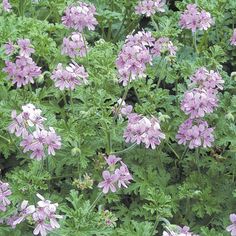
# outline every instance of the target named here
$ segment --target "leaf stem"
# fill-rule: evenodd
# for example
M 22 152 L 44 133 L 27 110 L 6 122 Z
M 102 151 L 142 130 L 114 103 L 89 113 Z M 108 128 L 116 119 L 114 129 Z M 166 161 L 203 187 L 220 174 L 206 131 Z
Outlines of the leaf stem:
M 11 141 L 3 136 L 1 134 L 0 137 L 1 138 L 9 143 L 11 143 Z

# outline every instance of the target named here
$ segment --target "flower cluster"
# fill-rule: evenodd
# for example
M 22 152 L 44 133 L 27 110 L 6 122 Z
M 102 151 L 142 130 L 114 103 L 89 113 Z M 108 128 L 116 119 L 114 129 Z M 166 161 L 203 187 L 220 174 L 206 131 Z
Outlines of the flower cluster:
M 87 42 L 84 42 L 82 34 L 80 33 L 73 32 L 71 36 L 67 38 L 66 36 L 63 40 L 62 49 L 62 54 L 68 55 L 69 57 L 74 58 L 78 56 L 83 57 L 86 55 L 87 46 Z
M 153 15 L 157 12 L 162 12 L 166 11 L 164 9 L 165 1 L 161 0 L 141 0 L 138 4 L 135 9 L 136 14 L 141 15 L 147 15 L 145 16 L 149 17 Z
M 208 113 L 212 113 L 215 107 L 216 109 L 217 105 L 217 100 L 216 93 L 210 90 L 206 90 L 198 88 L 196 88 L 189 91 L 185 92 L 184 97 L 181 104 L 181 109 L 186 113 L 184 114 L 190 115 L 190 118 L 196 118 L 203 117 Z
M 150 148 L 154 149 L 161 143 L 161 139 L 165 139 L 165 134 L 162 133 L 160 127 L 159 120 L 154 117 L 148 118 L 141 115 L 135 113 L 131 113 L 128 117 L 128 124 L 123 135 L 127 143 L 130 142 L 139 144 L 144 143 L 146 148 L 152 147 Z
M 204 10 L 199 11 L 199 10 L 196 4 L 189 4 L 188 3 L 187 8 L 182 14 L 180 18 L 180 22 L 179 23 L 182 28 L 193 30 L 191 31 L 194 32 L 198 29 L 201 30 L 206 30 L 213 24 L 213 20 L 210 13 Z
M 205 67 L 200 67 L 190 78 L 190 79 L 193 85 L 197 85 L 201 88 L 205 88 L 207 90 L 222 90 L 223 88 L 224 80 L 222 80 L 222 78 L 219 73 L 212 70 L 208 71 Z
M 145 77 L 146 65 L 150 64 L 151 66 L 153 57 L 159 56 L 163 53 L 168 51 L 172 57 L 176 54 L 176 49 L 177 49 L 169 39 L 164 37 L 156 40 L 152 36 L 150 32 L 140 31 L 133 35 L 128 35 L 121 51 L 118 56 L 116 62 L 116 66 L 118 70 L 119 80 L 125 86 L 131 81 L 140 78 Z
M 212 70 L 208 71 L 205 67 L 200 67 L 190 78 L 190 86 L 196 86 L 198 87 L 185 92 L 184 97 L 181 103 L 181 108 L 190 118 L 183 123 L 179 128 L 178 133 L 176 136 L 179 144 L 188 145 L 191 149 L 202 146 L 205 147 L 210 147 L 214 139 L 213 132 L 214 128 L 210 128 L 207 122 L 198 118 L 203 118 L 207 113 L 212 113 L 218 104 L 217 94 L 219 90 L 222 90 L 224 81 L 222 79 L 219 73 Z
M 52 74 L 51 79 L 55 81 L 55 86 L 59 88 L 61 90 L 67 89 L 74 90 L 76 85 L 87 84 L 88 73 L 86 72 L 84 67 L 83 66 L 79 66 L 77 63 L 73 62 L 64 68 L 62 64 L 60 63 L 58 64 L 56 69 L 54 70 Z
M 35 228 L 33 232 L 34 236 L 39 234 L 42 236 L 46 236 L 49 232 L 61 227 L 60 226 L 56 219 L 59 219 L 63 217 L 61 216 L 56 214 L 57 209 L 58 205 L 57 203 L 51 203 L 51 201 L 46 199 L 42 196 L 40 194 L 36 194 L 39 199 L 41 199 L 37 202 L 37 206 L 33 205 L 29 205 L 29 202 L 25 200 L 21 203 L 19 210 L 12 216 L 7 220 L 7 224 L 14 228 L 19 224 L 29 218 L 33 220 L 30 220 L 35 223 Z
M 102 175 L 103 177 L 103 181 L 98 184 L 98 187 L 103 189 L 103 193 L 105 193 L 105 194 L 109 192 L 109 189 L 112 192 L 116 192 L 118 186 L 118 188 L 124 187 L 127 188 L 127 186 L 133 178 L 129 171 L 127 166 L 120 160 L 123 160 L 119 157 L 114 156 L 116 155 L 109 155 L 106 159 L 105 157 L 106 163 L 109 165 L 108 170 L 103 171 Z M 118 169 L 116 166 L 119 162 L 120 166 Z
M 227 227 L 226 230 L 229 232 L 231 232 L 231 236 L 235 236 L 236 234 L 236 214 L 230 214 L 230 218 L 229 216 L 231 222 L 233 223 Z
M 165 231 L 163 232 L 163 236 L 200 236 L 195 234 L 191 232 L 190 233 L 190 228 L 188 226 L 184 226 L 183 228 L 179 226 L 175 225 L 168 225 L 170 226 L 166 226 L 167 231 Z
M 34 54 L 34 49 L 31 44 L 29 39 L 21 39 L 17 41 L 17 44 L 19 45 L 15 46 L 12 42 L 7 43 L 5 46 L 5 51 L 7 55 L 13 54 L 12 53 L 16 50 L 14 49 L 19 48 L 19 54 L 16 58 L 15 62 L 7 61 L 5 62 L 6 66 L 3 70 L 4 71 L 8 74 L 9 79 L 12 79 L 13 84 L 16 84 L 18 89 L 19 88 L 26 85 L 30 83 L 34 84 L 34 79 L 40 75 L 41 75 L 41 68 L 36 65 L 36 64 L 31 57 L 30 57 L 33 52 Z
M 230 40 L 230 44 L 234 46 L 236 46 L 236 29 L 234 29 L 233 34 Z
M 209 127 L 207 122 L 200 119 L 193 120 L 191 119 L 187 119 L 179 128 L 178 135 L 177 133 L 176 137 L 178 140 L 178 144 L 184 144 L 184 145 L 188 144 L 189 148 L 191 149 L 202 146 L 205 147 L 211 147 L 211 143 L 214 142 L 213 130 L 215 129 Z
M 8 0 L 4 0 L 2 1 L 3 9 L 3 10 L 7 12 L 11 12 L 12 7 Z
M 11 203 L 9 199 L 7 197 L 11 195 L 12 193 L 9 187 L 9 184 L 4 182 L 0 181 L 0 211 L 6 211 L 7 208 L 6 207 Z
M 8 129 L 10 133 L 14 133 L 18 137 L 22 136 L 22 140 L 20 144 L 23 148 L 23 152 L 31 152 L 30 158 L 38 160 L 42 160 L 45 156 L 45 151 L 47 151 L 48 155 L 55 155 L 55 150 L 60 149 L 61 147 L 61 138 L 56 134 L 55 130 L 51 127 L 49 127 L 49 130 L 46 130 L 43 124 L 43 122 L 47 119 L 41 116 L 42 111 L 40 109 L 36 109 L 34 105 L 29 104 L 22 106 L 22 112 L 17 116 L 16 110 L 12 111 L 12 122 L 9 126 Z
M 176 55 L 177 47 L 175 47 L 170 39 L 166 37 L 162 37 L 157 40 L 156 40 L 152 49 L 151 52 L 154 56 L 161 56 L 162 53 L 168 52 L 171 55 L 169 56 L 174 56 Z
M 143 44 L 150 43 L 146 41 L 142 41 L 142 37 L 147 35 L 146 34 L 145 32 L 141 32 L 138 36 L 139 36 L 141 40 L 138 40 L 138 38 L 136 35 L 132 37 L 128 36 L 126 41 L 116 61 L 116 65 L 120 79 L 119 82 L 122 82 L 125 87 L 129 82 L 138 78 L 141 78 L 145 76 L 146 64 L 151 64 L 152 59 L 149 48 Z
M 96 13 L 96 9 L 93 4 L 88 4 L 83 2 L 79 2 L 75 5 L 69 6 L 65 11 L 65 16 L 62 17 L 62 22 L 66 27 L 71 28 L 72 28 L 81 32 L 87 27 L 90 30 L 94 30 L 96 25 L 99 24 L 94 16 Z

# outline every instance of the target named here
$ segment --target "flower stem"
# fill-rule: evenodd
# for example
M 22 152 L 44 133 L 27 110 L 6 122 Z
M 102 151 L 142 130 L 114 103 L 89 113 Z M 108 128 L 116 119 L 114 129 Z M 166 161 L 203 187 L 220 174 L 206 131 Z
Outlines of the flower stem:
M 189 147 L 187 146 L 184 151 L 180 159 L 180 160 L 184 160 L 183 159 L 187 153 L 189 149 Z
M 72 113 L 74 113 L 74 106 L 72 94 L 72 91 L 70 89 L 70 104 L 72 108 Z
M 179 160 L 180 158 L 180 157 L 172 147 L 167 141 L 166 143 L 168 146 L 172 151 Z
M 128 93 L 130 83 L 131 77 L 131 72 L 128 79 L 128 83 L 126 89 L 124 93 L 121 101 L 117 109 L 115 118 L 117 118 L 117 116 L 118 116 L 123 103 L 126 98 L 126 97 Z
M 196 53 L 198 54 L 197 41 L 197 32 L 194 32 L 193 35 L 193 42 Z
M 158 30 L 159 32 L 159 28 L 153 17 L 154 16 L 151 16 L 151 20 L 157 32 Z
M 84 44 L 86 56 L 87 59 L 88 51 L 86 43 L 86 40 L 83 32 L 81 33 L 82 35 L 82 37 Z
M 100 200 L 103 195 L 103 192 L 100 192 L 97 197 L 91 205 L 88 211 L 89 213 L 92 209 L 93 211 L 93 209 L 98 201 Z
M 112 155 L 114 155 L 124 153 L 131 150 L 138 145 L 135 143 L 133 144 L 127 148 L 124 149 L 120 151 L 109 153 Z
M 150 236 L 153 236 L 157 227 L 159 222 L 159 218 L 157 216 L 156 218 L 153 229 L 152 230 Z

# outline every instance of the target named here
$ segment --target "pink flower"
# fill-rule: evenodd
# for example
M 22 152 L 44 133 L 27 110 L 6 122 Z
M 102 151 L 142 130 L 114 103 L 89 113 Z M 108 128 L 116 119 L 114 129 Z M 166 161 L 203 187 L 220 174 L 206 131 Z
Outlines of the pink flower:
M 9 188 L 9 184 L 7 183 L 3 183 L 5 182 L 0 181 L 0 211 L 6 211 L 7 208 L 5 208 L 9 205 L 10 205 L 11 202 L 7 197 L 11 195 L 12 193 L 10 189 Z
M 230 221 L 233 223 L 227 227 L 226 230 L 231 233 L 231 236 L 236 236 L 236 214 L 230 214 Z
M 20 46 L 20 53 L 19 51 L 20 56 L 30 57 L 32 53 L 36 52 L 35 51 L 32 47 L 31 43 L 29 39 L 20 39 L 17 41 L 19 48 Z
M 120 78 L 119 82 L 122 82 L 125 87 L 127 85 L 129 80 L 131 81 L 145 76 L 146 65 L 151 64 L 152 60 L 152 55 L 151 57 L 150 51 L 148 47 L 152 45 L 152 38 L 150 34 L 147 34 L 143 31 L 131 36 L 127 36 L 127 38 L 123 47 L 117 58 L 116 62 L 116 66 L 118 70 L 118 74 Z
M 17 217 L 16 215 L 15 221 L 14 219 L 13 226 L 14 226 L 18 224 L 19 224 L 24 221 L 26 217 L 34 213 L 35 211 L 35 206 L 33 205 L 28 205 L 28 201 L 24 200 L 21 204 L 20 208 L 20 212 L 19 213 Z
M 19 88 L 26 85 L 30 83 L 34 84 L 34 79 L 40 75 L 41 75 L 41 68 L 36 65 L 32 58 L 23 56 L 17 56 L 17 58 L 15 62 L 5 61 L 6 67 L 2 70 L 7 73 L 8 73 L 8 78 L 11 79 L 12 79 L 13 84 L 17 84 L 17 88 Z
M 61 137 L 56 134 L 55 130 L 51 127 L 49 127 L 49 131 L 47 132 L 47 136 L 45 138 L 45 144 L 47 145 L 48 149 L 48 155 L 55 155 L 55 150 L 57 150 L 61 148 Z
M 157 12 L 162 12 L 166 11 L 164 9 L 165 1 L 161 0 L 141 0 L 138 4 L 135 9 L 136 14 L 141 15 L 147 15 L 145 16 L 149 17 Z
M 130 180 L 132 180 L 133 179 L 130 173 L 129 172 L 128 168 L 122 161 L 121 164 L 122 164 L 120 168 L 115 170 L 115 174 L 118 178 L 118 186 L 120 189 L 122 185 L 123 187 L 127 188 L 128 187 L 127 184 L 130 184 Z
M 96 25 L 98 24 L 98 23 L 95 17 L 96 13 L 96 9 L 94 5 L 93 4 L 89 4 L 82 2 L 79 1 L 76 5 L 69 6 L 65 11 L 65 16 L 62 17 L 62 22 L 66 27 L 75 29 L 77 31 L 82 32 L 86 27 L 90 30 L 94 30 Z
M 44 126 L 43 122 L 47 119 L 41 116 L 42 110 L 38 109 L 32 104 L 27 104 L 22 106 L 22 111 L 18 116 L 16 111 L 12 111 L 12 118 L 13 122 L 9 125 L 8 129 L 10 133 L 15 133 L 16 137 L 22 136 L 22 140 L 20 144 L 23 148 L 23 152 L 31 152 L 30 158 L 38 160 L 42 160 L 46 156 L 44 151 L 47 151 L 48 155 L 55 155 L 55 150 L 61 149 L 61 137 L 56 134 L 55 130 L 50 126 L 48 131 Z
M 183 28 L 192 30 L 192 32 L 194 32 L 198 29 L 202 30 L 206 30 L 214 23 L 210 13 L 205 11 L 206 10 L 199 11 L 196 4 L 189 4 L 188 3 L 187 8 L 182 14 L 180 18 L 180 22 L 179 23 L 182 29 Z
M 213 90 L 217 91 L 218 90 L 222 90 L 223 88 L 224 81 L 219 73 L 212 70 L 208 71 L 205 67 L 200 67 L 190 78 L 190 79 L 193 85 L 198 85 L 198 86 L 207 90 Z
M 186 113 L 184 114 L 190 115 L 190 118 L 196 118 L 203 117 L 206 115 L 204 114 L 212 113 L 214 109 L 218 106 L 218 99 L 217 99 L 215 91 L 195 88 L 189 91 L 185 92 L 184 97 L 181 104 L 181 109 Z
M 55 81 L 55 86 L 59 88 L 61 90 L 67 89 L 74 90 L 76 85 L 87 84 L 88 73 L 85 70 L 83 66 L 80 66 L 74 62 L 72 65 L 72 63 L 64 69 L 61 63 L 58 64 L 57 68 L 53 71 L 51 79 Z
M 36 235 L 41 234 L 41 236 L 45 235 L 46 236 L 48 232 L 52 231 L 53 229 L 60 228 L 60 226 L 56 219 L 62 219 L 62 216 L 56 214 L 56 212 L 58 205 L 59 204 L 55 203 L 52 204 L 50 200 L 46 200 L 42 195 L 38 194 L 36 194 L 40 201 L 38 201 L 37 206 L 34 213 L 33 214 L 33 220 L 35 221 L 36 225 L 36 226 L 33 232 L 35 236 Z
M 10 55 L 11 54 L 15 51 L 15 47 L 13 43 L 10 41 L 4 45 L 5 49 L 5 51 L 6 55 Z
M 104 170 L 102 174 L 104 181 L 100 182 L 98 186 L 99 188 L 103 188 L 103 193 L 108 193 L 109 189 L 113 192 L 117 191 L 116 190 L 116 189 L 115 185 L 114 185 L 117 180 L 117 176 L 115 174 L 111 174 L 110 172 L 106 170 L 105 172 Z
M 106 163 L 110 166 L 113 166 L 114 165 L 118 162 L 122 160 L 120 157 L 116 157 L 115 155 L 110 155 L 106 158 L 105 156 Z
M 230 44 L 234 46 L 236 46 L 236 29 L 234 29 L 233 34 L 230 40 Z
M 171 56 L 175 56 L 176 55 L 177 47 L 174 46 L 172 42 L 172 41 L 168 40 L 170 39 L 166 37 L 163 37 L 159 38 L 159 39 L 155 41 L 153 48 L 151 50 L 151 54 L 152 52 L 153 56 L 161 56 L 162 53 L 168 52 Z
M 3 0 L 2 2 L 3 6 L 3 10 L 7 12 L 11 12 L 12 10 L 11 11 L 12 7 L 8 0 Z
M 87 46 L 87 42 L 84 42 L 83 38 L 81 33 L 79 33 L 73 32 L 71 36 L 63 39 L 62 50 L 62 54 L 68 55 L 69 57 L 74 58 L 78 56 L 83 57 L 86 55 Z
M 184 122 L 184 123 L 180 125 L 176 138 L 178 140 L 178 144 L 181 144 L 188 145 L 190 149 L 191 149 L 202 146 L 205 148 L 207 147 L 211 147 L 213 142 L 214 142 L 214 138 L 213 134 L 214 128 L 209 128 L 209 126 L 207 122 L 199 119 L 195 120 L 189 119 Z
M 150 119 L 134 113 L 131 113 L 128 117 L 128 124 L 123 135 L 127 143 L 130 142 L 139 144 L 144 143 L 146 148 L 152 147 L 150 148 L 154 149 L 161 143 L 161 139 L 165 139 L 165 136 L 161 131 L 160 127 L 159 122 L 155 117 L 150 118 Z

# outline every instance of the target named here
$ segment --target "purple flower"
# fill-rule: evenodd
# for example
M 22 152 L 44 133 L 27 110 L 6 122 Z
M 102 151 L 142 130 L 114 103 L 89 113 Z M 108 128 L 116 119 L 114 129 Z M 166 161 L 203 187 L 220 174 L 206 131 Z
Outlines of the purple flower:
M 213 132 L 214 128 L 209 128 L 209 126 L 207 122 L 199 119 L 195 120 L 189 119 L 184 122 L 184 123 L 180 125 L 176 138 L 178 140 L 178 144 L 181 144 L 188 145 L 190 149 L 191 149 L 202 146 L 206 148 L 207 147 L 211 147 L 214 140 Z
M 180 22 L 179 23 L 182 29 L 183 28 L 192 30 L 192 32 L 194 32 L 198 29 L 202 30 L 206 30 L 213 24 L 213 20 L 210 13 L 203 10 L 200 13 L 199 11 L 196 4 L 189 4 L 188 3 L 187 8 L 182 14 L 180 18 Z
M 110 172 L 106 170 L 105 172 L 104 170 L 102 174 L 104 181 L 100 182 L 98 185 L 99 188 L 103 188 L 103 193 L 107 194 L 110 189 L 113 192 L 117 191 L 116 190 L 115 184 L 118 178 L 115 174 L 111 174 Z
M 236 236 L 236 214 L 230 214 L 230 218 L 229 216 L 231 222 L 233 223 L 227 227 L 226 230 L 231 233 L 231 236 Z
M 79 33 L 73 32 L 71 36 L 63 39 L 62 50 L 62 54 L 68 55 L 69 57 L 74 58 L 77 56 L 83 57 L 86 56 L 87 46 L 87 42 L 84 42 L 83 38 L 81 33 Z
M 31 152 L 30 158 L 38 160 L 42 160 L 45 156 L 45 151 L 47 151 L 48 155 L 55 155 L 55 150 L 61 149 L 61 137 L 56 134 L 55 130 L 51 126 L 48 130 L 44 127 L 43 122 L 47 119 L 41 116 L 42 111 L 40 109 L 36 109 L 33 104 L 29 104 L 22 106 L 22 111 L 18 116 L 16 111 L 12 111 L 12 118 L 13 122 L 9 125 L 8 129 L 10 133 L 14 133 L 17 137 L 22 136 L 22 140 L 20 144 L 23 148 L 23 152 Z
M 33 220 L 35 221 L 36 225 L 36 226 L 33 232 L 35 236 L 36 235 L 41 234 L 41 236 L 45 235 L 46 236 L 48 232 L 52 231 L 53 229 L 60 228 L 60 226 L 56 219 L 59 219 L 63 217 L 61 216 L 56 214 L 56 212 L 58 205 L 57 203 L 52 204 L 50 200 L 46 200 L 42 195 L 38 194 L 36 194 L 40 201 L 38 201 L 37 206 L 34 213 L 33 214 Z
M 13 226 L 17 225 L 18 224 L 19 224 L 24 221 L 26 217 L 34 213 L 35 211 L 35 206 L 33 205 L 28 205 L 28 201 L 24 200 L 21 204 L 20 209 L 20 211 L 18 215 L 15 219 L 13 223 Z
M 19 55 L 22 56 L 26 57 L 30 57 L 32 53 L 36 52 L 35 51 L 32 47 L 31 43 L 29 39 L 19 39 L 17 42 L 20 49 Z
M 11 11 L 12 7 L 8 0 L 4 0 L 2 1 L 3 9 L 3 10 L 7 12 L 11 12 L 12 10 Z
M 161 143 L 161 139 L 165 139 L 165 136 L 161 131 L 160 127 L 159 122 L 155 117 L 150 118 L 150 119 L 134 113 L 131 113 L 128 117 L 128 124 L 123 135 L 127 143 L 130 142 L 139 144 L 144 143 L 146 148 L 152 147 L 150 148 L 154 149 Z
M 133 107 L 132 105 L 127 105 L 124 100 L 123 103 L 121 97 L 117 102 L 117 107 L 116 105 L 113 109 L 113 112 L 114 114 L 119 116 L 119 118 L 126 117 L 130 114 L 132 113 Z M 119 106 L 120 108 L 118 111 Z M 121 103 L 122 101 L 122 105 Z
M 161 0 L 141 0 L 143 1 L 139 1 L 139 2 L 135 9 L 136 14 L 141 15 L 147 15 L 145 16 L 149 17 L 157 12 L 162 12 L 166 11 L 164 9 L 165 1 Z
M 74 29 L 80 31 L 78 32 L 82 32 L 86 27 L 90 30 L 94 30 L 96 25 L 98 24 L 98 23 L 94 15 L 96 14 L 96 9 L 94 5 L 92 4 L 88 4 L 83 2 L 79 2 L 75 5 L 69 6 L 65 11 L 65 16 L 62 17 L 62 22 L 66 27 Z
M 230 40 L 230 44 L 234 46 L 236 46 L 236 29 L 234 29 L 233 34 Z
M 185 225 L 182 229 L 180 226 L 176 225 L 169 225 L 164 227 L 166 228 L 168 232 L 164 231 L 163 234 L 163 236 L 200 236 L 195 234 L 191 232 L 190 233 L 190 228 L 186 226 Z
M 36 65 L 32 58 L 23 56 L 17 56 L 17 58 L 15 62 L 5 61 L 6 67 L 2 70 L 7 73 L 8 73 L 8 78 L 11 79 L 12 79 L 13 84 L 17 84 L 17 88 L 19 88 L 26 85 L 30 83 L 34 84 L 34 79 L 40 75 L 41 75 L 41 68 Z
M 0 181 L 0 211 L 6 211 L 7 208 L 5 208 L 9 205 L 10 205 L 11 202 L 7 197 L 11 195 L 12 193 L 10 189 L 9 188 L 9 184 L 7 183 L 3 183 L 5 182 Z
M 220 90 L 224 89 L 223 88 L 224 81 L 219 73 L 212 70 L 208 71 L 205 67 L 200 67 L 202 68 L 197 69 L 195 73 L 190 77 L 190 79 L 193 85 L 198 85 L 198 86 L 207 90 L 212 90 L 212 89 L 217 91 L 218 89 Z
M 105 156 L 106 163 L 110 166 L 113 166 L 118 162 L 122 160 L 120 157 L 116 157 L 115 155 L 110 155 L 106 158 Z
M 152 45 L 152 38 L 149 33 L 148 35 L 143 31 L 132 36 L 128 36 L 122 49 L 118 56 L 118 57 L 116 61 L 116 66 L 118 70 L 119 78 L 120 78 L 119 82 L 122 82 L 125 87 L 127 85 L 129 80 L 131 81 L 145 76 L 146 65 L 151 64 L 152 58 L 148 46 Z
M 212 113 L 214 109 L 218 106 L 218 99 L 217 99 L 215 91 L 195 88 L 189 91 L 185 92 L 184 97 L 181 104 L 181 109 L 186 113 L 184 114 L 190 115 L 190 118 L 196 118 L 203 117 L 206 115 L 204 114 Z
M 128 187 L 127 184 L 130 184 L 130 180 L 134 180 L 133 179 L 130 173 L 129 172 L 128 168 L 122 161 L 121 164 L 122 164 L 120 168 L 115 170 L 115 174 L 118 178 L 118 186 L 120 189 L 122 185 L 123 187 L 127 188 Z
M 76 85 L 87 84 L 88 73 L 85 70 L 83 66 L 80 66 L 74 62 L 72 65 L 72 63 L 64 69 L 61 63 L 58 64 L 57 68 L 53 71 L 51 79 L 55 81 L 55 86 L 59 88 L 61 90 L 67 89 L 74 90 Z
M 5 51 L 6 55 L 10 55 L 11 54 L 15 51 L 15 47 L 13 43 L 10 41 L 4 45 L 5 49 Z
M 171 56 L 175 56 L 176 55 L 177 47 L 174 46 L 172 42 L 172 41 L 168 40 L 170 39 L 166 37 L 163 37 L 159 38 L 159 39 L 155 41 L 153 48 L 151 50 L 151 54 L 152 52 L 153 56 L 161 56 L 162 53 L 168 52 Z

